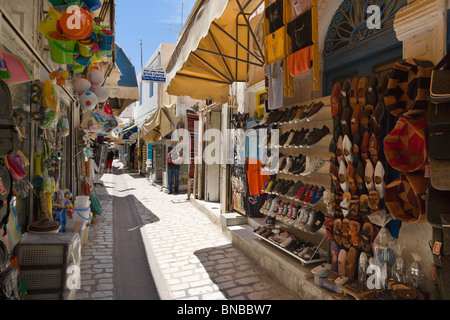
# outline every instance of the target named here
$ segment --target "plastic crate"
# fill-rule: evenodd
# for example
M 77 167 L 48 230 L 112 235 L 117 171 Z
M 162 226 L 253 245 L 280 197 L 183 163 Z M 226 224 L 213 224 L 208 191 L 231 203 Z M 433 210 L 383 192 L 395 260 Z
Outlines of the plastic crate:
M 336 283 L 331 281 L 324 277 L 320 277 L 319 275 L 314 275 L 314 281 L 315 285 L 319 286 L 326 289 L 336 293 L 342 293 L 342 289 Z
M 23 280 L 27 290 L 35 290 L 58 289 L 63 288 L 66 280 L 66 269 L 53 269 L 51 270 L 22 270 Z
M 66 267 L 73 264 L 79 264 L 81 257 L 81 240 L 78 233 L 44 234 L 39 234 L 25 233 L 20 241 L 15 248 L 15 256 L 17 256 L 17 261 L 21 269 L 23 270 L 29 267 L 45 266 L 46 268 L 51 267 Z

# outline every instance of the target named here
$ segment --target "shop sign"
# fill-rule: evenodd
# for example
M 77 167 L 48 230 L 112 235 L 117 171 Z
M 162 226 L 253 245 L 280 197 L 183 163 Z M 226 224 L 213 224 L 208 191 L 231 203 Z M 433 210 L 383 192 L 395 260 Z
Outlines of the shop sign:
M 166 81 L 166 76 L 164 71 L 157 70 L 143 69 L 142 77 L 142 81 L 156 82 L 160 82 L 165 83 Z

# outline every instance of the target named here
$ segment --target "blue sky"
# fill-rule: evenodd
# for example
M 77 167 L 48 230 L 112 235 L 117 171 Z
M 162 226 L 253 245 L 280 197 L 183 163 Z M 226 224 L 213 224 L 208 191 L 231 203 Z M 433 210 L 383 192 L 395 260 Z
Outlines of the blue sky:
M 172 43 L 177 43 L 177 35 L 169 30 L 181 29 L 182 3 L 183 5 L 183 22 L 185 23 L 188 16 L 196 0 L 115 0 L 116 6 L 116 42 L 121 46 L 129 57 L 134 65 L 138 74 L 140 72 L 141 62 L 141 56 L 140 41 L 142 38 L 143 48 L 143 61 L 144 65 L 150 58 L 161 42 Z

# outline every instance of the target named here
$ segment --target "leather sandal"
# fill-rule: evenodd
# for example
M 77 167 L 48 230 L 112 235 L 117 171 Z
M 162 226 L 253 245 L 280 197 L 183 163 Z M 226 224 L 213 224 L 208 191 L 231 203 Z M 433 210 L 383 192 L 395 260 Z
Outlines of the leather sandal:
M 349 99 L 350 107 L 353 108 L 357 103 L 358 105 L 358 89 L 359 79 L 356 77 L 352 79 L 351 86 L 349 92 Z
M 358 103 L 360 104 L 362 108 L 367 105 L 367 97 L 368 79 L 365 77 L 363 77 L 359 80 L 358 85 L 357 95 L 358 97 Z

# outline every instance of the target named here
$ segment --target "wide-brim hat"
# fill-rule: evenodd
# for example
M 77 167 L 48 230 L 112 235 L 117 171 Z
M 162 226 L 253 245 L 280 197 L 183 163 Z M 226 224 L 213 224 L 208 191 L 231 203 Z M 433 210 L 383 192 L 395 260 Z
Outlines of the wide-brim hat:
M 394 128 L 384 139 L 384 152 L 387 160 L 394 169 L 404 172 L 412 172 L 418 170 L 423 169 L 428 160 L 427 151 L 427 139 L 426 141 L 428 124 L 426 117 L 412 117 L 410 118 L 400 117 L 397 122 Z
M 384 98 L 385 105 L 387 109 L 392 115 L 397 116 L 403 115 L 408 116 L 420 114 L 424 113 L 427 109 L 429 99 L 430 91 L 431 76 L 434 66 L 431 61 L 412 58 L 398 61 L 394 66 L 391 79 L 389 80 L 386 92 Z

